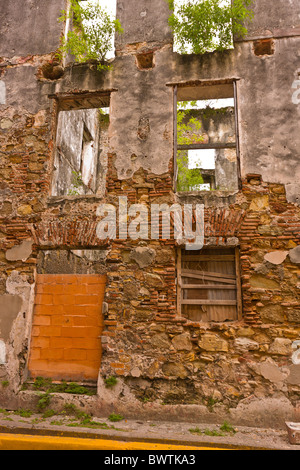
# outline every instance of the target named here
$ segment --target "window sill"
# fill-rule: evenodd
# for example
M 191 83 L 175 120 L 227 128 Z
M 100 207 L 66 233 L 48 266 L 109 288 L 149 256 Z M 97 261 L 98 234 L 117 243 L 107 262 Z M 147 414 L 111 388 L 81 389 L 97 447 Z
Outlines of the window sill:
M 48 200 L 47 201 L 48 206 L 54 205 L 68 201 L 73 202 L 80 202 L 84 201 L 87 202 L 102 201 L 104 197 L 96 194 L 92 194 L 90 195 L 71 195 L 53 196 L 49 196 Z
M 181 192 L 177 192 L 176 195 L 178 199 L 181 203 L 191 203 L 196 202 L 201 204 L 202 203 L 207 206 L 218 205 L 218 206 L 229 205 L 235 203 L 237 192 L 238 194 L 238 188 L 237 190 L 227 191 L 213 190 L 215 191 L 199 191 Z

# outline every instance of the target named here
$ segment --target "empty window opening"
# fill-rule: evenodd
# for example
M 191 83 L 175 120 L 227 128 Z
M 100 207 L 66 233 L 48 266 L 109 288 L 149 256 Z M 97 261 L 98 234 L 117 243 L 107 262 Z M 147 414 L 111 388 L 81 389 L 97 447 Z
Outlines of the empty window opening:
M 54 157 L 54 168 L 52 184 L 52 196 L 60 196 L 64 195 L 68 196 L 89 195 L 96 194 L 100 196 L 104 196 L 107 165 L 109 114 L 109 107 L 106 105 L 101 107 L 78 109 L 64 109 L 60 110 L 58 117 L 56 137 L 56 149 Z
M 83 138 L 82 141 L 81 165 L 82 182 L 85 186 L 89 187 L 94 179 L 96 167 L 96 164 L 94 156 L 94 146 L 95 144 L 93 138 L 88 130 L 84 124 Z
M 175 144 L 175 178 L 177 191 L 234 191 L 238 189 L 238 177 L 239 169 L 238 154 L 236 105 L 234 97 L 234 86 L 232 82 L 224 85 L 218 85 L 175 87 L 175 107 L 176 111 L 175 122 L 176 129 Z
M 215 180 L 215 165 L 216 153 L 214 149 L 199 149 L 197 150 L 188 150 L 187 153 L 188 167 L 188 171 L 192 176 L 194 173 L 195 179 L 189 187 L 190 191 L 196 190 L 197 191 L 208 191 L 216 189 Z M 199 183 L 197 185 L 197 178 L 199 179 Z
M 178 310 L 181 315 L 193 321 L 199 321 L 203 322 L 212 321 L 220 322 L 224 321 L 240 319 L 242 311 L 241 296 L 239 258 L 239 250 L 236 248 L 206 248 L 194 252 L 178 249 L 178 258 L 177 273 L 178 285 L 177 289 L 178 301 Z

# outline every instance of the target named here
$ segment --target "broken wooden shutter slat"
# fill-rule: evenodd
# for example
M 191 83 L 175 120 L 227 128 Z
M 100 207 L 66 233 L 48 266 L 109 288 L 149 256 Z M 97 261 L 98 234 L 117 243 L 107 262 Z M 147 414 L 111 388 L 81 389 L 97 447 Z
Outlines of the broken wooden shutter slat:
M 191 256 L 187 255 L 186 256 L 182 256 L 182 260 L 185 261 L 195 261 L 199 262 L 206 261 L 217 261 L 221 262 L 228 261 L 233 261 L 235 260 L 235 256 L 233 255 L 225 255 L 221 257 L 218 255 L 205 255 L 201 256 L 201 259 L 199 259 L 199 256 L 189 255 Z
M 182 302 L 183 305 L 220 305 L 235 306 L 237 305 L 237 301 L 229 300 L 220 300 L 208 299 L 210 300 L 202 299 L 183 299 Z
M 178 151 L 179 150 L 183 150 L 202 149 L 235 149 L 236 147 L 236 143 L 214 143 L 210 144 L 206 143 L 205 144 L 199 143 L 195 143 L 197 144 L 181 144 L 177 146 Z
M 214 289 L 221 290 L 232 289 L 232 290 L 236 289 L 236 284 L 228 285 L 222 285 L 204 284 L 184 284 L 183 287 L 185 289 Z
M 226 284 L 231 284 L 235 285 L 236 283 L 236 281 L 232 279 L 224 278 L 220 278 L 206 275 L 206 274 L 199 275 L 193 274 L 189 274 L 183 273 L 182 276 L 182 278 L 189 278 L 202 280 L 206 280 L 216 282 L 222 282 Z

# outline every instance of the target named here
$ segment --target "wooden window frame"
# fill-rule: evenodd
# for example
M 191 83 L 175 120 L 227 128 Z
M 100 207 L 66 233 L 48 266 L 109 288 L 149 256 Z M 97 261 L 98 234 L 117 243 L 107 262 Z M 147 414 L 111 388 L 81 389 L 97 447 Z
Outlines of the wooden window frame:
M 207 149 L 236 149 L 237 161 L 237 173 L 238 187 L 240 190 L 242 186 L 241 179 L 240 144 L 239 120 L 238 99 L 238 86 L 239 78 L 229 78 L 231 79 L 217 80 L 198 80 L 190 82 L 168 83 L 167 86 L 173 86 L 173 153 L 174 179 L 173 186 L 174 192 L 177 192 L 178 167 L 177 162 L 177 151 L 180 150 Z M 232 143 L 194 144 L 179 145 L 177 139 L 177 104 L 180 100 L 180 93 L 182 93 L 182 89 L 188 90 L 190 88 L 192 91 L 198 88 L 201 96 L 197 99 L 209 99 L 205 97 L 207 90 L 212 87 L 219 91 L 219 87 L 226 91 L 218 95 L 210 97 L 210 99 L 220 99 L 230 97 L 234 99 L 235 125 L 235 142 Z M 205 90 L 202 97 L 201 94 L 201 90 Z M 229 88 L 233 89 L 229 92 Z
M 206 300 L 202 299 L 196 300 L 187 300 L 183 299 L 183 290 L 195 288 L 200 289 L 208 289 L 212 287 L 212 285 L 208 284 L 206 286 L 193 284 L 186 284 L 187 287 L 183 288 L 182 277 L 182 248 L 177 248 L 177 312 L 180 317 L 183 317 L 182 310 L 182 305 L 236 305 L 236 318 L 228 321 L 240 321 L 242 318 L 242 295 L 241 284 L 240 261 L 240 252 L 239 247 L 234 247 L 234 255 L 223 255 L 224 260 L 229 259 L 227 260 L 235 261 L 235 276 L 231 279 L 221 281 L 229 286 L 214 285 L 213 289 L 229 289 L 234 287 L 236 291 L 236 300 Z M 216 280 L 217 278 L 207 274 L 206 276 L 207 280 Z M 202 260 L 209 256 L 212 260 L 212 255 L 206 255 L 204 250 Z M 197 278 L 197 274 L 191 274 L 190 277 L 195 279 Z M 221 280 L 223 278 L 219 276 Z

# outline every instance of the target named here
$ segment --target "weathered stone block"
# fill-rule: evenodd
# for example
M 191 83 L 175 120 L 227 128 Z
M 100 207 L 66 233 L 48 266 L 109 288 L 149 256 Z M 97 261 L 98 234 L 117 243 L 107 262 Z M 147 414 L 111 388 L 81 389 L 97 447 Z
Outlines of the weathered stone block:
M 300 245 L 294 248 L 295 249 L 290 250 L 289 255 L 291 261 L 296 264 L 300 264 Z
M 228 345 L 227 341 L 226 341 L 216 334 L 207 333 L 202 336 L 198 343 L 198 346 L 202 349 L 206 351 L 210 351 L 213 352 L 215 351 L 228 352 Z
M 169 349 L 171 343 L 170 342 L 168 335 L 164 333 L 160 333 L 153 336 L 152 337 L 150 341 L 151 345 L 156 348 L 163 349 Z
M 265 362 L 259 366 L 260 372 L 263 377 L 271 382 L 277 383 L 283 381 L 286 375 L 280 370 L 276 364 L 274 364 L 267 362 Z
M 292 344 L 291 340 L 283 338 L 276 338 L 270 347 L 269 352 L 273 354 L 282 355 L 290 355 L 292 352 Z
M 179 335 L 178 335 L 173 338 L 172 341 L 173 346 L 178 350 L 182 350 L 191 351 L 192 347 L 193 347 L 191 342 L 190 337 L 188 333 L 184 333 Z
M 167 376 L 172 376 L 182 378 L 186 378 L 188 374 L 188 373 L 187 369 L 180 363 L 175 363 L 169 362 L 164 364 L 163 363 L 162 369 L 163 373 Z
M 250 281 L 251 287 L 258 288 L 266 289 L 267 290 L 280 289 L 280 284 L 276 281 L 259 274 L 255 274 L 251 276 Z
M 146 273 L 145 276 L 145 280 L 146 284 L 150 287 L 155 287 L 157 288 L 162 286 L 163 285 L 163 281 L 160 276 L 154 274 L 148 273 Z
M 269 206 L 269 196 L 267 195 L 262 195 L 264 196 L 260 196 L 253 199 L 250 205 L 249 209 L 253 211 L 259 211 L 267 209 Z
M 153 261 L 155 257 L 155 252 L 156 251 L 151 248 L 145 247 L 138 247 L 133 250 L 131 254 L 131 258 L 138 264 L 140 268 L 143 268 L 149 266 Z
M 255 341 L 245 337 L 240 337 L 235 339 L 234 344 L 237 349 L 243 351 L 249 351 L 258 350 L 259 348 L 259 344 Z
M 271 304 L 266 306 L 265 306 L 259 310 L 260 315 L 261 319 L 264 323 L 280 323 L 284 322 L 284 311 L 282 306 L 278 304 Z
M 287 382 L 290 384 L 296 385 L 300 386 L 300 364 L 293 364 L 289 369 L 290 373 L 287 379 Z
M 22 216 L 26 216 L 31 214 L 32 212 L 32 207 L 30 205 L 26 204 L 19 206 L 17 210 L 18 214 Z

